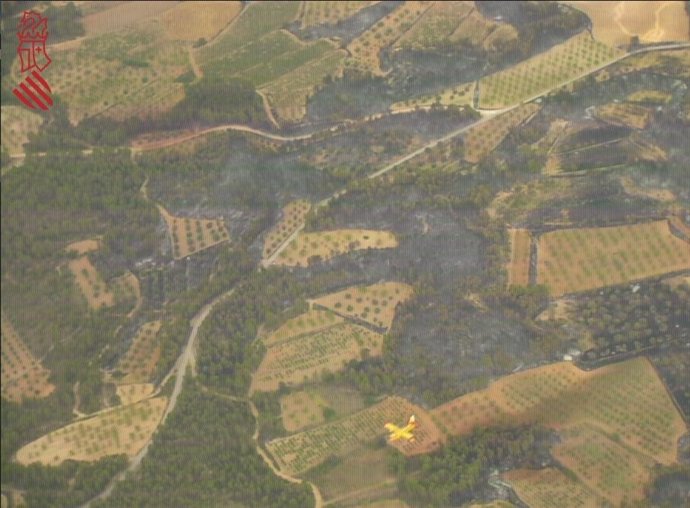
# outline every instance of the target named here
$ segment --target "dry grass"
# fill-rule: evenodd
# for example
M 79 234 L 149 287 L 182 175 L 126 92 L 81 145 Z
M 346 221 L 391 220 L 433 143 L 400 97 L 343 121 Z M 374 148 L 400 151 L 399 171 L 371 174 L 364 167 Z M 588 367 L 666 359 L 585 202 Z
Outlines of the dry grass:
M 570 320 L 571 315 L 575 301 L 565 298 L 559 298 L 561 299 L 554 300 L 550 302 L 548 307 L 535 318 L 538 321 L 547 321 L 562 320 L 566 321 Z
M 222 218 L 216 219 L 197 219 L 173 216 L 161 206 L 157 205 L 159 210 L 167 225 L 173 252 L 174 259 L 181 259 L 205 249 L 229 240 L 229 235 Z
M 275 439 L 267 443 L 267 448 L 276 461 L 281 470 L 290 474 L 299 474 L 319 464 L 332 455 L 342 455 L 364 444 L 387 434 L 384 424 L 388 422 L 394 422 L 402 426 L 412 413 L 417 417 L 418 426 L 415 431 L 416 439 L 414 443 L 396 441 L 394 446 L 407 455 L 429 452 L 438 449 L 444 438 L 438 430 L 427 412 L 423 409 L 400 397 L 388 397 L 383 401 L 347 417 L 286 437 Z
M 89 307 L 92 309 L 98 309 L 106 307 L 112 307 L 115 303 L 115 297 L 98 273 L 88 257 L 86 255 L 77 259 L 69 261 L 68 266 L 74 277 L 79 288 L 86 299 Z
M 650 198 L 664 202 L 670 202 L 675 201 L 676 198 L 674 193 L 667 189 L 644 187 L 639 186 L 630 176 L 621 176 L 620 181 L 626 193 L 630 195 Z M 673 222 L 673 218 L 669 220 Z
M 297 391 L 284 396 L 280 400 L 282 424 L 288 432 L 295 432 L 301 430 L 306 427 L 319 424 L 324 421 L 323 409 L 328 406 L 314 394 L 307 391 Z
M 599 508 L 603 501 L 580 483 L 570 478 L 558 469 L 551 468 L 536 470 L 518 469 L 502 474 L 503 479 L 512 485 L 518 497 L 531 508 L 551 508 L 555 506 L 562 508 Z
M 39 114 L 31 112 L 26 108 L 22 106 L 2 106 L 1 109 L 0 121 L 1 145 L 10 155 L 15 155 L 24 153 L 23 145 L 28 142 L 28 134 L 37 133 L 44 119 Z
M 79 421 L 52 432 L 22 447 L 17 453 L 17 461 L 23 465 L 38 463 L 51 466 L 56 466 L 68 460 L 93 462 L 110 455 L 125 454 L 131 457 L 137 454 L 148 441 L 158 425 L 167 404 L 167 397 L 157 397 L 126 406 L 119 406 L 111 410 L 100 413 L 96 416 Z
M 346 317 L 355 318 L 385 329 L 390 329 L 394 319 L 397 305 L 409 299 L 413 293 L 413 288 L 407 284 L 396 282 L 386 282 L 367 286 L 355 286 L 311 300 L 310 303 L 326 308 Z
M 341 21 L 349 18 L 362 9 L 378 3 L 377 1 L 340 1 L 301 1 L 300 10 L 297 18 L 300 23 L 301 28 L 306 28 L 321 25 L 335 25 Z
M 2 313 L 1 322 L 1 392 L 3 397 L 14 402 L 20 402 L 26 398 L 42 398 L 51 394 L 56 387 L 48 382 L 50 372 L 42 366 L 40 362 L 31 352 L 21 339 L 9 320 Z
M 471 163 L 477 163 L 490 153 L 502 142 L 512 129 L 528 121 L 540 110 L 540 106 L 533 103 L 529 103 L 516 108 L 504 114 L 491 119 L 468 130 L 464 136 L 465 152 L 464 159 Z
M 347 48 L 352 57 L 346 59 L 345 66 L 378 76 L 382 76 L 385 74 L 380 66 L 379 54 L 380 50 L 393 44 L 419 19 L 426 10 L 432 6 L 434 2 L 422 1 L 407 1 L 378 22 L 371 28 L 351 42 Z
M 160 356 L 160 346 L 159 342 L 156 338 L 157 334 L 161 327 L 162 321 L 152 321 L 142 325 L 137 331 L 128 350 L 118 363 L 116 369 L 126 375 L 116 382 L 124 385 L 131 384 L 137 384 L 149 382 Z
M 150 383 L 141 383 L 137 384 L 116 385 L 116 393 L 120 399 L 122 405 L 129 405 L 148 398 L 153 394 L 155 386 Z
M 290 386 L 317 379 L 325 372 L 335 372 L 343 369 L 349 361 L 362 358 L 365 353 L 373 357 L 382 354 L 383 335 L 357 325 L 347 323 L 343 323 L 269 347 L 261 363 L 252 378 L 250 393 L 257 391 L 274 391 L 280 388 L 281 383 Z
M 479 82 L 480 92 L 479 107 L 490 109 L 497 109 L 507 107 L 530 99 L 586 74 L 589 69 L 599 67 L 619 56 L 622 52 L 591 39 L 588 33 L 584 32 L 560 44 L 506 69 L 482 78 Z
M 88 239 L 75 242 L 68 245 L 65 249 L 68 252 L 74 252 L 80 255 L 83 255 L 100 249 L 100 238 L 95 238 L 93 239 Z
M 161 17 L 162 22 L 171 38 L 179 40 L 195 41 L 201 38 L 211 40 L 242 11 L 242 3 L 238 1 L 196 1 L 194 2 L 184 2 L 165 12 Z
M 154 2 L 132 2 L 112 3 L 112 7 L 87 15 L 83 19 L 83 24 L 87 36 L 99 35 L 105 33 L 112 32 L 156 18 L 180 2 L 175 1 L 158 1 Z
M 625 99 L 630 102 L 648 104 L 668 104 L 672 99 L 672 94 L 664 91 L 651 89 L 647 89 L 634 92 Z
M 688 243 L 674 236 L 670 231 L 668 221 L 662 220 L 648 223 L 616 227 L 569 229 L 550 232 L 542 235 L 538 241 L 537 283 L 547 285 L 552 296 L 556 297 L 565 294 L 618 284 L 690 268 L 690 249 Z
M 509 231 L 511 246 L 511 255 L 508 273 L 508 285 L 520 285 L 525 286 L 529 284 L 530 253 L 531 251 L 531 236 L 529 231 L 524 229 L 510 229 Z
M 652 117 L 652 111 L 646 107 L 630 103 L 611 103 L 595 108 L 594 116 L 603 121 L 615 125 L 626 126 L 638 129 L 643 129 L 647 127 Z
M 297 200 L 289 203 L 283 208 L 281 218 L 268 232 L 264 240 L 263 257 L 265 259 L 270 257 L 290 235 L 294 233 L 299 227 L 303 225 L 305 217 L 311 208 L 311 204 L 305 200 Z
M 616 1 L 566 1 L 565 3 L 585 12 L 592 21 L 592 29 L 594 37 L 598 40 L 609 45 L 619 47 L 628 45 L 632 36 L 638 36 L 641 42 L 648 43 L 667 41 L 689 41 L 689 31 L 688 15 L 683 6 L 683 2 L 673 1 L 654 1 L 638 2 Z
M 267 337 L 263 339 L 264 345 L 271 346 L 284 342 L 294 337 L 316 332 L 343 322 L 343 318 L 330 311 L 316 310 L 309 310 L 309 311 L 285 322 Z
M 384 231 L 353 229 L 336 230 L 317 232 L 300 232 L 296 238 L 275 258 L 274 264 L 284 266 L 309 266 L 312 259 L 316 256 L 324 261 L 336 256 L 357 250 L 393 248 L 398 246 L 398 240 L 392 232 Z

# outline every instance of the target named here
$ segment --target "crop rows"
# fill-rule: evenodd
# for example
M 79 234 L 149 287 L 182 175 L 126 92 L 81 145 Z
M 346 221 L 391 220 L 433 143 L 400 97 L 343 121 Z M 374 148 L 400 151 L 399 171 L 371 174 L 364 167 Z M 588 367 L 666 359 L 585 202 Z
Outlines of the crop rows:
M 311 204 L 305 200 L 299 200 L 288 203 L 283 209 L 281 218 L 277 224 L 269 230 L 264 241 L 263 255 L 264 259 L 270 257 L 282 243 L 302 225 L 307 214 L 311 208 Z
M 580 483 L 570 478 L 558 469 L 551 468 L 536 470 L 513 470 L 503 474 L 503 478 L 512 485 L 519 498 L 531 508 L 551 508 L 555 506 L 563 508 L 596 508 L 601 506 L 601 500 L 593 493 Z
M 222 218 L 216 219 L 195 219 L 172 216 L 164 208 L 159 205 L 158 207 L 161 214 L 165 220 L 171 240 L 173 251 L 173 258 L 180 259 L 205 249 L 223 242 L 229 240 L 229 235 Z
M 152 375 L 160 355 L 160 345 L 156 337 L 161 325 L 161 321 L 152 321 L 142 325 L 137 331 L 128 350 L 118 363 L 116 369 L 126 375 L 117 382 L 123 384 L 138 383 L 147 383 Z
M 91 262 L 88 256 L 84 255 L 77 259 L 71 260 L 68 264 L 69 269 L 73 273 L 76 282 L 91 309 L 96 309 L 113 306 L 115 302 L 114 294 L 110 290 L 97 271 Z
M 547 285 L 552 296 L 598 288 L 690 268 L 690 250 L 687 243 L 671 234 L 667 220 L 615 227 L 560 230 L 544 234 L 539 239 L 538 250 L 537 283 Z
M 323 329 L 343 322 L 343 318 L 330 311 L 315 310 L 311 310 L 307 312 L 287 321 L 262 341 L 268 346 L 274 345 L 285 341 L 297 336 L 315 332 Z

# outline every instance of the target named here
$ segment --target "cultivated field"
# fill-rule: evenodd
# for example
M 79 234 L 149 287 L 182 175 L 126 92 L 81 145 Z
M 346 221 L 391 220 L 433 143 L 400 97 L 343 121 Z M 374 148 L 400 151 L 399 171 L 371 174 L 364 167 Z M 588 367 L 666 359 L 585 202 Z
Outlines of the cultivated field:
M 448 41 L 451 35 L 456 31 L 463 20 L 474 10 L 473 2 L 459 1 L 449 1 L 447 2 L 434 2 L 432 6 L 424 12 L 411 28 L 404 33 L 394 44 L 394 49 L 410 49 L 421 50 L 434 48 L 443 42 Z
M 43 118 L 38 114 L 30 111 L 22 106 L 1 106 L 1 112 L 0 119 L 1 146 L 10 155 L 20 154 L 24 153 L 23 145 L 28 142 L 28 135 L 37 132 L 43 122 Z
M 222 218 L 216 219 L 196 219 L 173 216 L 166 209 L 159 205 L 158 206 L 159 211 L 163 217 L 167 225 L 173 251 L 173 258 L 180 259 L 223 242 L 229 240 L 229 235 Z
M 169 9 L 173 8 L 179 2 L 175 1 L 160 1 L 156 2 L 139 2 L 133 3 L 117 2 L 88 2 L 87 8 L 94 8 L 94 13 L 85 12 L 83 23 L 87 36 L 92 36 L 120 30 L 132 25 L 156 18 Z
M 517 30 L 511 25 L 505 23 L 501 23 L 485 18 L 475 7 L 461 22 L 448 38 L 451 43 L 460 43 L 480 47 L 487 51 L 495 51 L 497 44 L 507 44 L 516 40 L 518 35 Z
M 463 106 L 472 104 L 476 85 L 475 81 L 470 83 L 463 83 L 452 88 L 447 89 L 433 95 L 426 95 L 394 103 L 390 106 L 391 111 L 404 111 L 416 108 L 428 108 L 435 104 L 443 106 Z
M 468 130 L 463 136 L 465 153 L 464 157 L 466 161 L 473 163 L 477 163 L 496 148 L 502 142 L 512 129 L 522 124 L 528 120 L 539 111 L 540 106 L 534 103 L 530 103 L 516 108 L 509 112 L 491 119 Z
M 647 127 L 652 117 L 652 112 L 649 108 L 639 105 L 631 103 L 611 103 L 598 107 L 594 112 L 594 116 L 599 119 L 610 124 L 631 127 L 637 129 L 643 129 Z
M 358 319 L 382 328 L 389 329 L 394 319 L 397 305 L 409 299 L 413 293 L 413 288 L 407 284 L 396 282 L 385 282 L 366 286 L 354 286 L 341 291 L 313 299 L 310 303 L 333 311 L 343 316 Z
M 165 12 L 161 17 L 162 22 L 171 38 L 179 40 L 196 41 L 201 38 L 211 40 L 239 14 L 242 8 L 241 1 L 196 1 L 192 2 L 184 2 Z
M 568 4 L 586 13 L 592 22 L 592 31 L 595 39 L 612 46 L 620 47 L 629 45 L 632 36 L 638 36 L 641 43 L 649 43 L 665 41 L 686 41 L 690 38 L 688 33 L 689 27 L 688 15 L 685 10 L 682 2 L 672 1 L 657 1 L 637 2 L 615 1 L 566 1 L 562 3 Z
M 336 256 L 357 250 L 393 248 L 398 246 L 398 241 L 393 233 L 385 231 L 354 229 L 335 230 L 318 232 L 300 232 L 275 259 L 274 264 L 284 266 L 309 266 L 315 258 L 324 261 Z
M 309 310 L 309 311 L 285 322 L 268 336 L 262 340 L 266 346 L 272 346 L 288 340 L 294 337 L 316 332 L 343 322 L 343 318 L 330 311 L 316 310 Z
M 508 285 L 518 285 L 525 286 L 529 284 L 530 253 L 531 249 L 531 236 L 529 231 L 524 229 L 510 229 L 509 231 L 511 246 L 511 255 L 508 273 Z
M 96 309 L 113 306 L 115 303 L 115 297 L 113 292 L 111 291 L 98 273 L 88 257 L 85 255 L 77 259 L 69 261 L 68 266 L 74 277 L 79 288 L 86 299 L 88 304 L 91 309 Z
M 513 486 L 514 491 L 522 501 L 532 508 L 551 508 L 555 506 L 562 508 L 599 508 L 602 504 L 602 500 L 580 483 L 571 479 L 558 469 L 551 468 L 536 470 L 521 469 L 509 471 L 503 474 L 502 478 Z
M 662 220 L 653 222 L 633 225 L 599 228 L 566 229 L 543 234 L 538 240 L 537 283 L 547 285 L 552 296 L 557 297 L 565 294 L 618 284 L 690 268 L 690 249 L 688 243 L 674 236 L 670 231 L 668 221 Z
M 389 397 L 375 405 L 349 416 L 291 436 L 275 439 L 267 443 L 267 448 L 276 461 L 281 470 L 290 474 L 300 474 L 319 464 L 332 455 L 341 455 L 358 446 L 387 434 L 384 423 L 393 422 L 403 426 L 411 414 L 415 414 L 419 425 L 415 433 L 417 440 L 413 443 L 395 444 L 405 454 L 424 453 L 438 448 L 443 438 L 426 411 L 399 397 Z
M 380 50 L 391 45 L 418 21 L 424 12 L 432 6 L 434 2 L 420 1 L 407 1 L 378 22 L 371 28 L 351 42 L 347 47 L 348 51 L 352 56 L 345 60 L 345 66 L 378 76 L 385 75 L 380 65 L 379 54 Z
M 362 9 L 379 2 L 373 1 L 345 1 L 321 1 L 317 2 L 309 1 L 301 1 L 297 19 L 300 23 L 301 28 L 306 28 L 319 25 L 334 25 L 352 16 Z
M 129 405 L 140 401 L 150 397 L 154 391 L 154 385 L 150 383 L 141 383 L 137 384 L 116 385 L 116 393 L 120 399 L 122 405 Z
M 169 109 L 184 97 L 184 84 L 175 81 L 177 77 L 191 70 L 188 53 L 183 42 L 169 40 L 163 27 L 155 21 L 117 32 L 113 31 L 87 38 L 76 48 L 66 49 L 54 55 L 52 63 L 45 71 L 45 76 L 52 89 L 69 107 L 70 120 L 74 123 L 98 114 L 117 119 L 136 117 L 154 116 Z M 15 62 L 13 74 L 19 71 Z
M 281 397 L 280 402 L 283 425 L 288 432 L 295 432 L 311 426 L 323 423 L 326 417 L 326 412 L 330 412 L 333 418 L 344 416 L 363 409 L 364 403 L 360 392 L 353 389 L 339 388 L 328 386 L 317 386 L 307 390 L 297 391 Z
M 42 366 L 38 359 L 34 356 L 21 339 L 9 320 L 2 313 L 1 320 L 1 384 L 0 382 L 2 397 L 15 402 L 20 402 L 25 398 L 39 398 L 46 397 L 54 391 L 55 387 L 47 381 L 51 373 Z
M 536 96 L 582 75 L 590 69 L 600 66 L 622 54 L 622 52 L 591 39 L 588 33 L 584 32 L 549 50 L 496 73 L 482 78 L 479 82 L 480 95 L 479 108 L 498 109 L 516 104 Z
M 677 441 L 686 431 L 684 422 L 653 367 L 646 358 L 640 357 L 588 372 L 582 371 L 569 362 L 553 364 L 501 378 L 486 389 L 463 396 L 432 410 L 431 414 L 439 425 L 453 435 L 466 435 L 479 426 L 493 426 L 535 423 L 557 430 L 562 439 L 553 452 L 578 478 L 582 483 L 615 505 L 627 494 L 633 499 L 640 491 L 630 489 L 626 479 L 628 475 L 643 487 L 653 462 L 669 465 L 677 461 Z M 622 476 L 605 468 L 618 467 Z M 609 456 L 603 463 L 601 456 Z
M 162 323 L 161 321 L 152 321 L 142 325 L 137 331 L 130 346 L 125 354 L 119 361 L 117 365 L 116 370 L 121 372 L 126 375 L 117 381 L 118 384 L 132 384 L 147 383 L 154 371 L 157 362 L 160 356 L 160 345 L 156 337 Z
M 305 217 L 311 208 L 311 204 L 305 200 L 297 200 L 289 203 L 283 208 L 280 220 L 268 231 L 264 240 L 263 257 L 265 259 L 271 256 L 281 244 L 303 224 Z
M 126 406 L 120 406 L 87 419 L 75 422 L 48 434 L 22 447 L 17 453 L 17 461 L 23 465 L 35 463 L 56 466 L 67 460 L 86 461 L 96 461 L 103 457 L 120 454 L 126 454 L 131 457 L 137 454 L 148 441 L 158 425 L 167 404 L 167 397 L 157 397 Z
M 273 391 L 280 388 L 280 384 L 295 385 L 317 378 L 324 372 L 333 372 L 343 369 L 348 361 L 362 358 L 367 350 L 370 356 L 377 356 L 382 353 L 383 339 L 382 335 L 357 325 L 347 323 L 343 323 L 269 347 L 262 361 L 253 377 L 250 392 L 261 391 Z

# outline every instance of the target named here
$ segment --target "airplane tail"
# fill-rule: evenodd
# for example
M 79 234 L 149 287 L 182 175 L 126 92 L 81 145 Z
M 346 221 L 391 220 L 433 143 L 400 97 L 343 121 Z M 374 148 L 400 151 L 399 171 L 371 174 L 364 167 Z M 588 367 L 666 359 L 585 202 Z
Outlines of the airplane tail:
M 416 423 L 415 416 L 413 415 L 411 415 L 408 421 L 408 425 L 412 427 L 412 428 L 416 428 Z

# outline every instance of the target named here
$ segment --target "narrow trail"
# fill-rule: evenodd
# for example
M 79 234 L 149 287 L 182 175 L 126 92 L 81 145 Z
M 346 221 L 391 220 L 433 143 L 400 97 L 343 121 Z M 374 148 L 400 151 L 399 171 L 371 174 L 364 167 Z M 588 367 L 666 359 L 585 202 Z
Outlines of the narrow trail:
M 270 104 L 267 97 L 262 91 L 257 89 L 256 92 L 262 99 L 263 106 L 267 117 L 271 123 L 276 129 L 280 129 L 280 126 L 273 114 Z

